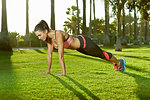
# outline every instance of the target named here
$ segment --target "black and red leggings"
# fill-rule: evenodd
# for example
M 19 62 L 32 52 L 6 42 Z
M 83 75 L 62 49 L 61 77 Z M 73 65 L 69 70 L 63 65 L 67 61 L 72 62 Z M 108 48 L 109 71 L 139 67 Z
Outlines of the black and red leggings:
M 108 52 L 101 50 L 89 37 L 82 35 L 80 35 L 76 38 L 78 38 L 80 42 L 80 48 L 76 50 L 84 54 L 92 56 L 101 58 L 106 60 L 110 60 L 112 56 L 112 54 Z

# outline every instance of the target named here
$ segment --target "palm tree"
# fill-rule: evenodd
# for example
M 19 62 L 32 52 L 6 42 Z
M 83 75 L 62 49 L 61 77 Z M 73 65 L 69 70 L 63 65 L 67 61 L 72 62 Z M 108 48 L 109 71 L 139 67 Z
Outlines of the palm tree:
M 109 35 L 110 34 L 109 31 L 109 0 L 105 0 L 104 4 L 105 2 L 105 33 L 104 42 L 104 46 L 110 46 L 110 42 Z
M 78 27 L 77 31 L 77 35 L 81 34 L 80 33 L 80 29 L 79 22 L 79 9 L 78 4 L 78 0 L 76 0 L 77 6 L 77 21 L 78 19 L 77 23 Z
M 139 44 L 138 41 L 137 26 L 137 16 L 135 15 L 137 15 L 136 11 L 135 0 L 133 0 L 133 4 L 134 14 L 134 44 L 137 45 Z
M 142 37 L 143 33 L 142 35 L 143 31 L 142 29 L 143 27 L 143 21 L 141 20 L 140 26 L 141 24 L 140 29 L 140 44 L 142 44 Z
M 131 17 L 132 5 L 132 1 L 130 0 L 128 0 L 127 7 L 129 10 L 129 29 L 130 37 L 132 37 L 132 30 L 131 21 Z M 129 42 L 130 44 L 130 39 Z
M 12 51 L 12 49 L 10 45 L 8 32 L 7 25 L 7 18 L 6 5 L 6 0 L 2 0 L 2 22 L 1 27 L 0 40 L 0 50 L 3 50 Z
M 54 0 L 51 0 L 51 27 L 54 31 L 55 29 L 55 17 L 54 4 Z
M 116 46 L 115 51 L 122 51 L 121 42 L 120 36 L 121 34 L 121 5 L 120 0 L 117 0 L 117 8 L 118 12 L 117 12 L 118 26 L 117 35 Z
M 92 32 L 92 28 L 91 17 L 92 15 L 91 10 L 92 6 L 91 8 L 92 2 L 92 0 L 90 0 L 90 17 L 89 30 L 89 34 L 88 34 L 90 38 Z
M 147 31 L 148 22 L 146 20 L 145 22 L 144 25 L 145 23 L 144 28 L 144 44 L 149 44 L 147 38 L 147 34 L 148 36 Z
M 31 47 L 31 44 L 29 32 L 29 17 L 28 19 L 29 15 L 28 10 L 29 9 L 28 5 L 29 7 L 28 2 L 30 1 L 26 0 L 26 32 L 25 41 L 25 45 Z
M 76 9 L 78 8 L 75 6 L 71 6 L 71 8 L 67 8 L 66 14 L 72 17 L 70 18 L 66 18 L 69 20 L 64 22 L 66 24 L 63 25 L 64 27 L 65 32 L 72 34 L 78 35 L 77 32 L 78 34 L 77 30 L 78 32 L 77 28 L 78 30 L 78 24 L 80 29 L 81 25 L 82 24 L 80 24 L 82 19 L 79 15 L 79 19 L 78 21 L 77 14 L 77 10 L 79 10 L 78 13 L 80 14 L 80 9 Z
M 96 42 L 97 39 L 96 30 L 97 28 L 96 27 L 96 23 L 95 10 L 95 0 L 93 0 L 93 6 L 94 18 L 94 39 Z
M 122 20 L 123 24 L 122 22 L 123 26 L 122 39 L 122 43 L 123 45 L 127 45 L 127 43 L 125 35 L 125 7 L 124 6 L 127 0 L 122 0 L 122 4 L 123 16 L 123 22 Z
M 132 32 L 131 29 L 132 31 L 131 22 L 131 8 L 129 8 L 129 17 L 130 17 L 129 22 L 129 26 L 130 34 L 130 38 L 132 36 Z
M 86 26 L 86 0 L 83 0 L 83 25 L 82 34 L 86 35 L 85 34 L 87 33 Z
M 115 50 L 118 51 L 122 51 L 121 42 L 120 36 L 121 34 L 121 15 L 122 3 L 121 5 L 120 0 L 110 0 L 111 6 L 112 4 L 112 8 L 113 10 L 115 15 L 117 15 L 117 22 L 118 20 L 117 25 L 118 23 L 117 28 L 116 41 L 116 46 Z

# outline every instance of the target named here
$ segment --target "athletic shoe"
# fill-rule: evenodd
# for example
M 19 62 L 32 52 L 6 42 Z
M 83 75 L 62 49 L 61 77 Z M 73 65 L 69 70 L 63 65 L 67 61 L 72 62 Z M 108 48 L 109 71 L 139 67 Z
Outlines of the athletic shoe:
M 115 63 L 113 69 L 117 69 L 115 71 L 125 72 L 126 71 L 125 62 L 126 64 L 125 59 L 119 59 L 120 63 L 120 65 L 116 65 Z

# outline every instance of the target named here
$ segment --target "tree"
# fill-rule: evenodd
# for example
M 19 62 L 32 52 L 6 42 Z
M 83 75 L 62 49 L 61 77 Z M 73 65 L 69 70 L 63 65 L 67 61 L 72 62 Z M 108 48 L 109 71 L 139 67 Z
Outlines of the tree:
M 94 18 L 94 39 L 96 42 L 97 38 L 96 31 L 97 28 L 96 23 L 95 10 L 95 0 L 93 0 L 93 6 Z
M 76 0 L 77 6 L 77 24 L 78 28 L 77 31 L 77 35 L 81 34 L 80 33 L 80 29 L 79 20 L 79 9 L 78 4 L 78 0 Z
M 7 18 L 6 5 L 6 0 L 2 0 L 2 21 L 1 28 L 0 41 L 0 50 L 3 50 L 12 51 L 12 49 L 10 45 L 8 32 L 7 25 Z
M 78 25 L 77 14 L 77 7 L 75 6 L 70 7 L 72 8 L 67 8 L 66 14 L 69 15 L 71 15 L 71 18 L 66 18 L 69 20 L 64 22 L 66 24 L 63 25 L 64 27 L 65 32 L 72 34 L 78 35 L 77 34 Z M 80 16 L 79 18 L 79 27 L 81 27 L 81 22 L 82 18 Z M 79 10 L 78 12 L 80 15 L 80 10 L 78 9 Z
M 144 44 L 149 44 L 147 37 L 148 33 L 147 35 L 147 29 L 148 23 L 149 22 L 145 21 L 144 26 Z
M 82 34 L 86 35 L 87 34 L 86 23 L 86 0 L 83 0 L 83 25 Z
M 122 51 L 121 42 L 120 38 L 121 34 L 121 7 L 120 0 L 117 0 L 117 8 L 118 12 L 117 12 L 118 26 L 118 32 L 117 37 L 116 46 L 115 50 L 118 51 Z
M 89 35 L 88 33 L 89 37 L 91 37 L 92 31 L 92 25 L 91 18 L 92 14 L 91 10 L 92 6 L 91 8 L 92 2 L 92 0 L 90 0 L 90 16 L 89 29 Z
M 110 0 L 113 10 L 115 15 L 117 15 L 117 21 L 118 19 L 117 24 L 118 24 L 117 27 L 117 31 L 116 42 L 116 46 L 115 50 L 118 51 L 122 51 L 121 42 L 120 35 L 121 37 L 121 13 L 122 5 L 120 1 L 121 0 Z
M 54 0 L 51 0 L 51 27 L 54 31 L 55 29 L 55 17 L 54 4 Z
M 128 0 L 127 7 L 129 10 L 129 18 L 130 16 L 129 21 L 129 26 L 130 38 L 132 35 L 131 29 L 132 31 L 131 24 L 131 13 L 132 9 L 131 0 Z
M 106 20 L 97 18 L 96 20 L 92 20 L 91 19 L 92 31 L 93 35 L 92 33 L 91 36 L 92 34 L 94 39 L 94 35 L 95 28 L 94 30 L 95 25 L 95 21 L 96 21 L 96 27 L 97 25 L 96 32 L 98 34 L 104 34 L 105 26 L 105 21 Z
M 126 37 L 125 32 L 125 7 L 124 6 L 127 0 L 122 0 L 122 5 L 123 17 L 122 23 L 123 25 L 122 37 L 122 41 L 121 41 L 123 45 L 127 45 Z
M 149 0 L 138 0 L 135 2 L 137 2 L 136 6 L 138 10 L 139 11 L 140 11 L 141 16 L 141 20 L 145 21 L 144 24 L 144 28 L 145 26 L 144 31 L 144 44 L 148 44 L 149 42 L 147 38 L 148 30 L 147 26 L 148 26 L 147 20 L 148 22 L 150 19 L 150 12 L 149 14 L 150 9 L 150 5 Z
M 150 19 L 150 12 L 149 14 L 150 8 L 150 1 L 148 0 L 136 0 L 137 2 L 137 7 L 140 12 L 142 20 L 143 19 L 149 21 Z
M 141 21 L 140 25 L 141 23 L 140 28 L 140 44 L 142 44 L 142 37 L 143 33 L 142 35 L 143 31 L 142 28 L 143 30 L 143 21 L 141 19 Z
M 137 45 L 139 44 L 138 40 L 137 27 L 137 17 L 136 4 L 135 0 L 133 0 L 133 4 L 134 16 L 134 44 Z
M 28 3 L 30 1 L 26 0 L 26 31 L 25 42 L 25 46 L 27 46 L 31 47 L 31 42 L 29 32 L 29 21 L 28 16 L 29 18 L 28 8 L 29 10 Z
M 109 28 L 109 0 L 105 0 L 104 4 L 105 2 L 105 29 L 104 42 L 104 46 L 110 46 L 110 40 L 109 35 L 110 37 Z

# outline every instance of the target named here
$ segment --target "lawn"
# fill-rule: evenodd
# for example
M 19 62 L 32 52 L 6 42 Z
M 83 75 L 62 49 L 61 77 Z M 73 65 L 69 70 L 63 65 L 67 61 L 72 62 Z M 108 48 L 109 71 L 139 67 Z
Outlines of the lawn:
M 57 51 L 53 52 L 53 60 L 52 65 L 51 74 L 46 74 L 40 73 L 46 71 L 47 65 L 47 49 L 29 50 L 15 50 L 12 52 L 0 51 L 0 100 L 13 99 L 21 99 L 25 100 L 30 99 L 54 100 L 58 99 L 75 100 L 105 100 L 105 99 L 112 100 L 116 99 L 133 100 L 150 100 L 150 45 L 145 45 L 143 46 L 133 46 L 129 48 L 123 48 L 123 52 L 116 52 L 113 47 L 107 48 L 101 47 L 105 50 L 114 54 L 118 58 L 126 58 L 126 65 L 127 69 L 125 73 L 118 72 L 114 70 L 112 64 L 108 62 L 101 59 L 89 56 L 84 55 L 76 51 L 70 50 L 65 50 L 64 54 L 67 73 L 67 76 L 54 76 L 57 74 L 61 73 L 61 68 L 59 63 Z

